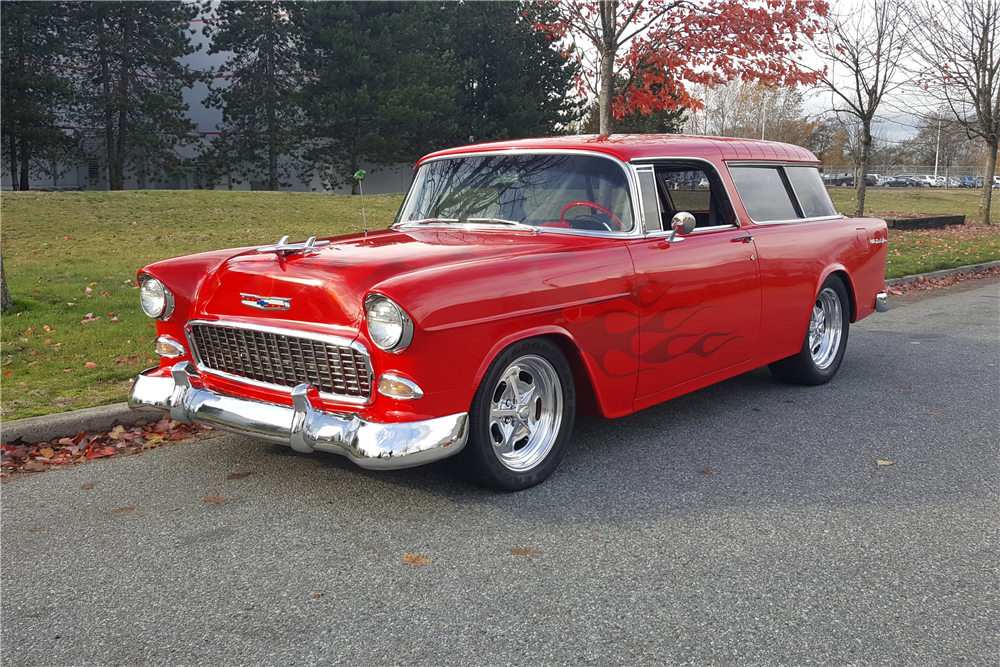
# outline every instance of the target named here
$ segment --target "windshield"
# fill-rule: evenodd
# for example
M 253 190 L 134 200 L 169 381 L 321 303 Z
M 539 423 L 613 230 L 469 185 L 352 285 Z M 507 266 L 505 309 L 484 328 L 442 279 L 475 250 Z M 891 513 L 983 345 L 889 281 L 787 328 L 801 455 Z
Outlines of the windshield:
M 395 222 L 424 221 L 506 223 L 606 231 L 619 231 L 632 229 L 633 220 L 626 177 L 623 169 L 615 162 L 607 158 L 578 155 L 504 155 L 498 156 L 463 157 L 427 162 L 419 168 L 413 186 Z

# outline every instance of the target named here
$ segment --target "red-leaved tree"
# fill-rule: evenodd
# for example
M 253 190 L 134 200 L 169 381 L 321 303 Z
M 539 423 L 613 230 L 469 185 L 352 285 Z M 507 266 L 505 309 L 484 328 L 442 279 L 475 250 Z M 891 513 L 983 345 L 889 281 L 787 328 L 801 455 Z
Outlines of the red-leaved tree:
M 593 2 L 558 1 L 559 18 L 551 24 L 535 26 L 556 39 L 571 38 L 584 70 L 577 80 L 581 95 L 596 94 L 599 102 L 601 135 L 611 133 L 613 116 L 620 119 L 632 113 L 648 113 L 682 106 L 696 111 L 702 104 L 691 96 L 684 83 L 721 84 L 737 78 L 775 85 L 812 84 L 823 75 L 805 66 L 799 59 L 801 51 L 820 29 L 819 19 L 829 10 L 825 0 L 762 0 L 750 3 L 739 0 L 604 0 Z

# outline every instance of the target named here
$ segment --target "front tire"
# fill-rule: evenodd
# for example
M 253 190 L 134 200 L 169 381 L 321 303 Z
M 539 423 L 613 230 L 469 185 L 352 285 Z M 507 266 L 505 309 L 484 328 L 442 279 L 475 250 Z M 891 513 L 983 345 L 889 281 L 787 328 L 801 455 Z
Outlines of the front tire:
M 539 484 L 551 475 L 565 455 L 575 416 L 575 393 L 572 372 L 564 355 L 556 345 L 544 339 L 534 338 L 518 342 L 505 349 L 490 365 L 474 397 L 470 410 L 469 442 L 455 459 L 462 472 L 473 482 L 501 491 L 517 491 Z
M 801 350 L 796 354 L 768 365 L 769 369 L 776 378 L 784 382 L 810 386 L 820 385 L 830 381 L 836 374 L 845 353 L 850 323 L 850 303 L 843 280 L 837 276 L 830 276 L 823 284 L 814 303 L 807 332 Z

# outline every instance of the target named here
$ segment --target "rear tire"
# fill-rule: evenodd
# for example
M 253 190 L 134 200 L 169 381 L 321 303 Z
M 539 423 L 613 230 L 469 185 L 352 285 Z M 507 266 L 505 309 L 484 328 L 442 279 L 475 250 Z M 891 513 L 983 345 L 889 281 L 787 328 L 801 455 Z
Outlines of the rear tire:
M 544 339 L 533 338 L 517 342 L 505 349 L 490 365 L 473 399 L 470 409 L 470 430 L 468 443 L 456 457 L 459 470 L 474 483 L 501 491 L 517 491 L 539 484 L 553 473 L 565 454 L 575 418 L 575 393 L 572 372 L 564 355 L 556 345 Z
M 850 319 L 850 303 L 843 280 L 837 276 L 830 276 L 823 284 L 814 303 L 809 324 L 801 350 L 796 354 L 768 365 L 769 369 L 776 378 L 784 382 L 810 386 L 824 384 L 834 377 L 842 361 L 847 344 Z

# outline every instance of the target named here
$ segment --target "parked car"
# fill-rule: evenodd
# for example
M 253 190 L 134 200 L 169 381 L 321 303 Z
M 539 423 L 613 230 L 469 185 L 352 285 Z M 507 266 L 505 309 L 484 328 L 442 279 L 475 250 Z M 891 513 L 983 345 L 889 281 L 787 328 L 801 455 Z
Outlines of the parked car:
M 897 176 L 893 177 L 888 177 L 886 183 L 886 187 L 921 187 L 922 184 L 914 178 L 906 176 Z
M 957 178 L 959 183 L 958 187 L 965 188 L 976 188 L 976 178 L 972 176 L 961 176 Z
M 180 422 L 194 422 L 291 446 L 299 452 L 333 451 L 368 469 L 404 468 L 452 456 L 473 481 L 497 489 L 518 491 L 551 475 L 569 447 L 576 412 L 617 418 L 766 364 L 780 380 L 813 386 L 833 379 L 844 357 L 850 324 L 888 306 L 883 284 L 888 229 L 882 219 L 847 219 L 837 212 L 821 181 L 815 156 L 796 146 L 719 138 L 631 135 L 520 140 L 461 147 L 433 153 L 418 161 L 415 180 L 390 229 L 338 237 L 214 251 L 156 262 L 138 271 L 142 308 L 156 320 L 158 366 L 141 372 L 131 390 L 132 407 L 159 407 Z M 708 183 L 705 190 L 669 189 L 674 182 Z
M 823 174 L 823 183 L 828 186 L 854 186 L 855 180 L 855 174 L 848 172 L 843 173 L 827 173 Z

